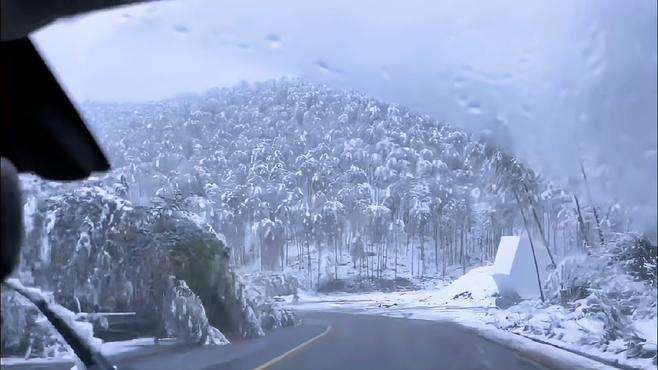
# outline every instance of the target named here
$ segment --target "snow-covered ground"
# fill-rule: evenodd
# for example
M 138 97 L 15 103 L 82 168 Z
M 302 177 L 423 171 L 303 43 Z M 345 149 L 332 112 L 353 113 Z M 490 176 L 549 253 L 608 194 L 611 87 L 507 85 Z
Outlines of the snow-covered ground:
M 432 248 L 427 248 L 424 274 L 419 266 L 418 251 L 410 247 L 400 246 L 397 258 L 392 250 L 379 261 L 386 266 L 379 271 L 373 271 L 366 268 L 355 268 L 349 252 L 343 248 L 338 255 L 338 265 L 334 264 L 335 259 L 333 251 L 323 250 L 320 262 L 321 286 L 338 277 L 338 279 L 350 281 L 369 277 L 392 280 L 396 278 L 408 279 L 415 287 L 430 290 L 445 286 L 463 274 L 462 266 L 456 265 L 448 265 L 443 276 L 443 268 L 440 262 L 441 256 L 439 252 L 439 264 L 436 263 L 436 256 Z M 304 254 L 302 263 L 295 248 L 290 248 L 288 255 L 288 266 L 283 270 L 283 275 L 294 276 L 298 281 L 301 288 L 311 291 L 317 290 L 318 268 L 318 253 L 316 245 L 312 245 L 310 250 L 311 270 L 309 274 L 308 263 Z M 235 267 L 237 272 L 242 275 L 258 274 L 263 271 L 257 260 L 250 264 Z M 468 263 L 479 265 L 488 262 L 475 259 Z M 375 266 L 377 262 L 376 258 L 370 257 L 370 266 Z
M 299 301 L 293 302 L 293 295 L 280 297 L 285 304 L 297 310 L 326 310 L 438 321 L 445 320 L 459 323 L 487 338 L 513 348 L 518 351 L 530 353 L 534 356 L 548 356 L 565 364 L 565 368 L 572 366 L 588 369 L 610 368 L 602 363 L 549 345 L 537 343 L 535 339 L 574 351 L 579 351 L 600 358 L 634 368 L 656 369 L 651 359 L 627 359 L 624 351 L 618 351 L 613 347 L 622 345 L 612 340 L 607 351 L 581 344 L 589 337 L 600 334 L 603 330 L 602 323 L 594 318 L 578 316 L 558 305 L 542 306 L 538 300 L 527 300 L 503 310 L 496 307 L 497 287 L 491 275 L 494 266 L 480 266 L 472 269 L 451 283 L 438 279 L 424 279 L 423 289 L 410 291 L 351 293 L 335 293 L 325 294 L 302 290 L 298 292 Z M 101 352 L 106 355 L 128 353 L 153 344 L 153 338 L 143 338 L 127 341 L 102 343 Z M 639 337 L 646 339 L 645 346 L 656 346 L 656 316 L 643 320 L 637 320 L 632 323 Z M 51 359 L 2 358 L 2 364 L 23 363 L 44 363 L 71 360 L 65 357 Z M 512 325 L 520 319 L 529 318 L 523 327 Z M 560 325 L 548 325 L 557 321 Z
M 497 290 L 495 283 L 489 274 L 492 266 L 484 266 L 473 269 L 449 285 L 439 280 L 435 280 L 432 288 L 409 291 L 393 292 L 339 293 L 322 294 L 311 291 L 300 291 L 299 295 L 300 299 L 298 304 L 293 307 L 298 310 L 311 309 L 340 308 L 345 310 L 356 309 L 362 310 L 377 309 L 395 309 L 408 310 L 413 308 L 432 309 L 439 308 L 443 310 L 450 308 L 459 309 L 463 308 L 486 309 L 494 307 L 495 300 L 492 296 Z M 480 289 L 472 289 L 471 283 L 476 280 L 481 284 Z M 290 302 L 292 297 L 288 296 L 283 298 Z
M 605 367 L 602 363 L 547 345 L 537 343 L 529 338 L 540 340 L 556 346 L 592 356 L 633 368 L 656 369 L 651 359 L 627 358 L 620 339 L 611 342 L 604 352 L 594 346 L 585 345 L 590 337 L 603 335 L 603 323 L 595 317 L 568 312 L 563 307 L 555 305 L 544 306 L 537 300 L 524 301 L 507 309 L 497 309 L 495 300 L 498 290 L 491 275 L 493 266 L 482 266 L 471 270 L 447 286 L 438 281 L 435 287 L 421 290 L 397 292 L 339 293 L 324 294 L 300 290 L 298 302 L 293 303 L 293 296 L 281 297 L 292 307 L 298 310 L 330 310 L 360 314 L 369 314 L 429 320 L 448 320 L 459 323 L 477 331 L 482 335 L 490 337 L 520 350 L 533 350 L 574 361 L 580 361 L 586 369 Z M 645 346 L 656 346 L 656 316 L 650 319 L 633 322 L 637 336 L 646 339 Z M 524 326 L 509 325 L 509 321 L 514 321 L 516 315 L 528 320 Z
M 129 353 L 147 347 L 152 347 L 154 344 L 154 337 L 146 337 L 144 338 L 140 338 L 122 341 L 108 342 L 103 342 L 100 346 L 101 353 L 106 356 L 111 356 Z M 41 358 L 35 358 L 25 359 L 21 357 L 4 357 L 0 359 L 0 365 L 26 364 L 31 364 L 35 365 L 50 364 L 75 361 L 74 356 L 68 352 L 59 357 Z M 177 341 L 172 339 L 159 339 L 158 344 L 161 345 L 168 345 L 177 343 Z

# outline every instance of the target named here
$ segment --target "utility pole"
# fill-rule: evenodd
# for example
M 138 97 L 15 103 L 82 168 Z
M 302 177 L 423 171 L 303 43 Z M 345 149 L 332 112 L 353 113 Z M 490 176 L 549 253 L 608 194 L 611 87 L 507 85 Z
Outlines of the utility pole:
M 518 196 L 515 191 L 515 195 L 524 224 L 528 237 L 530 244 L 533 257 L 533 260 L 536 272 L 538 287 L 539 287 L 540 295 L 542 303 L 545 301 L 539 271 L 533 242 L 527 220 L 523 211 L 523 208 L 520 201 Z

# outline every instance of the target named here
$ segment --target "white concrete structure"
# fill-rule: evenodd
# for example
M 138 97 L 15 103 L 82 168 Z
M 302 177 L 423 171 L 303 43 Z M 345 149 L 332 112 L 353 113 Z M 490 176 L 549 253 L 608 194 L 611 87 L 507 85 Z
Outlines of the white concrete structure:
M 497 252 L 492 272 L 492 276 L 501 294 L 511 294 L 515 293 L 524 298 L 538 298 L 540 295 L 536 272 L 530 242 L 526 233 L 520 236 L 502 236 Z M 533 237 L 533 241 L 539 269 L 540 278 L 543 284 L 548 274 L 548 268 L 550 261 L 546 249 L 539 238 Z

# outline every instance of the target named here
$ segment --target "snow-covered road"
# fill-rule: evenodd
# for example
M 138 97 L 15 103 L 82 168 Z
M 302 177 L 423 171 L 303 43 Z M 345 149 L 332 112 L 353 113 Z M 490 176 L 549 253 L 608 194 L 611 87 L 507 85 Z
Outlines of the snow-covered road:
M 577 345 L 579 340 L 597 330 L 598 321 L 586 318 L 575 320 L 566 316 L 559 306 L 542 307 L 539 302 L 527 301 L 510 311 L 497 308 L 495 300 L 497 288 L 491 276 L 491 266 L 484 266 L 473 269 L 449 285 L 413 291 L 392 292 L 340 293 L 323 294 L 312 292 L 301 292 L 296 303 L 292 303 L 292 296 L 282 297 L 288 305 L 298 311 L 329 311 L 356 314 L 376 315 L 457 323 L 476 332 L 480 335 L 520 351 L 529 351 L 560 359 L 588 368 L 614 364 L 618 367 L 630 369 L 656 369 L 651 359 L 625 358 L 624 353 L 602 352 L 593 347 Z M 558 325 L 561 336 L 548 330 L 539 335 L 525 332 L 521 329 L 511 327 L 501 330 L 505 323 L 512 320 L 511 315 L 519 315 L 518 310 L 524 310 L 536 321 L 527 324 L 540 327 L 547 321 L 564 320 Z M 650 332 L 655 332 L 655 322 L 647 323 L 639 329 Z

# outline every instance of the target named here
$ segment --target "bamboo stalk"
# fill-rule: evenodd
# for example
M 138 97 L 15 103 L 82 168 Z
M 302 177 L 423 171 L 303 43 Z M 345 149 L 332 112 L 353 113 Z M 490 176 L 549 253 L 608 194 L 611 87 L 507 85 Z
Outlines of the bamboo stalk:
M 584 237 L 587 246 L 591 245 L 589 241 L 581 211 L 579 202 L 577 197 L 574 193 L 573 197 L 574 201 L 575 202 L 578 216 L 578 220 L 580 227 L 582 235 L 583 233 L 583 239 Z
M 592 197 L 586 174 L 582 160 L 579 157 L 579 162 L 582 176 L 585 184 L 587 196 L 591 206 L 593 210 L 593 216 L 594 214 L 597 229 L 600 243 L 601 246 L 605 245 L 605 241 L 601 227 L 601 222 L 599 218 L 597 210 Z
M 544 233 L 543 228 L 540 222 L 532 201 L 529 191 L 525 183 L 523 182 L 523 186 L 527 196 L 534 219 L 539 229 L 540 234 L 543 243 L 548 253 L 550 259 L 553 266 L 557 266 L 554 259 L 549 247 Z M 515 196 L 519 197 L 515 193 Z M 525 215 L 524 220 L 525 222 Z

